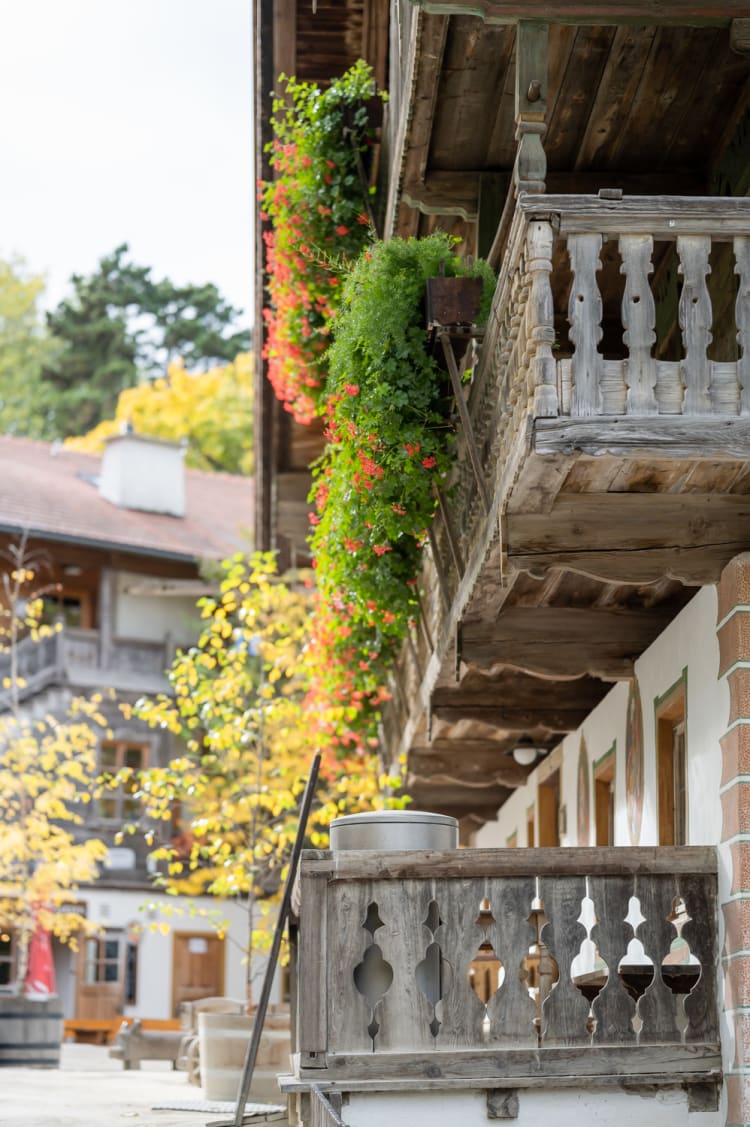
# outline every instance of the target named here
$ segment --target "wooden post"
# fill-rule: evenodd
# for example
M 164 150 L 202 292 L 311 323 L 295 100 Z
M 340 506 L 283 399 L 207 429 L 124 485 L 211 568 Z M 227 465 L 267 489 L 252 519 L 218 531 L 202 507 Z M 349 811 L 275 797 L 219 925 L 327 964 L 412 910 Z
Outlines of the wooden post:
M 685 357 L 681 364 L 685 389 L 683 414 L 711 414 L 712 408 L 709 386 L 710 382 L 710 364 L 707 353 L 712 339 L 712 306 L 706 279 L 710 272 L 709 257 L 711 246 L 710 236 L 696 235 L 684 235 L 677 238 L 677 248 L 680 261 L 679 270 L 684 280 L 679 302 L 679 322 L 682 332 Z
M 574 278 L 571 288 L 568 313 L 570 326 L 570 337 L 575 347 L 572 366 L 573 380 L 571 414 L 579 416 L 599 415 L 601 394 L 600 383 L 602 359 L 597 347 L 602 335 L 601 325 L 603 306 L 596 275 L 599 266 L 603 235 L 594 233 L 569 235 L 568 242 L 570 260 Z
M 622 235 L 618 241 L 622 260 L 621 271 L 626 279 L 622 302 L 623 340 L 628 349 L 627 371 L 627 413 L 641 416 L 658 414 L 658 407 L 655 394 L 656 364 L 651 352 L 656 339 L 655 328 L 655 303 L 648 279 L 652 269 L 653 238 L 649 235 Z
M 750 415 L 750 237 L 739 236 L 734 239 L 734 249 L 736 262 L 735 271 L 739 276 L 739 285 L 736 306 L 737 341 L 739 346 L 738 371 L 740 391 L 740 415 Z
M 530 363 L 534 393 L 534 417 L 557 417 L 559 408 L 556 384 L 556 368 L 552 350 L 555 335 L 553 301 L 550 279 L 552 264 L 553 231 L 549 221 L 534 221 L 530 224 L 527 239 L 528 269 L 531 281 L 529 300 L 529 335 Z
M 516 35 L 516 72 L 515 95 L 516 131 L 518 148 L 514 171 L 514 182 L 517 193 L 524 192 L 543 193 L 545 189 L 546 159 L 542 139 L 546 131 L 545 117 L 547 105 L 548 35 L 548 23 L 519 20 Z

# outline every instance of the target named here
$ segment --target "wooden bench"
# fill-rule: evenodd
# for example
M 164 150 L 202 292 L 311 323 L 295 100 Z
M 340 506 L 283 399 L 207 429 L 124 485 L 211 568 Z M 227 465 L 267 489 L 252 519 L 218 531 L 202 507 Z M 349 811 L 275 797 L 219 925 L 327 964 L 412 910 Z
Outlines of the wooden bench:
M 64 1023 L 64 1040 L 72 1039 L 77 1042 L 100 1044 L 105 1044 L 112 1040 L 120 1025 L 120 1019 L 66 1019 Z
M 112 1018 L 100 1019 L 81 1019 L 77 1018 L 65 1019 L 64 1024 L 64 1039 L 82 1043 L 107 1044 L 114 1040 L 123 1024 L 129 1024 L 137 1019 L 117 1016 Z M 181 1028 L 180 1023 L 177 1019 L 151 1019 L 147 1018 L 141 1020 L 142 1028 L 146 1030 L 165 1030 L 176 1031 Z
M 157 1030 L 144 1028 L 140 1018 L 131 1023 L 122 1022 L 115 1043 L 109 1051 L 110 1058 L 123 1060 L 125 1070 L 140 1069 L 142 1060 L 169 1060 L 175 1070 L 184 1034 L 178 1030 L 165 1029 Z

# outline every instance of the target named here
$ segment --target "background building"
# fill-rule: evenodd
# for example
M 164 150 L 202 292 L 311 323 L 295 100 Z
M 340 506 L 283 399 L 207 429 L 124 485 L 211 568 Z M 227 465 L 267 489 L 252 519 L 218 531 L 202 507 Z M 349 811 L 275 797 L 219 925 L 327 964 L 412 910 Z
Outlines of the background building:
M 250 478 L 185 470 L 181 446 L 129 433 L 109 440 L 102 459 L 67 451 L 64 447 L 8 437 L 0 437 L 0 551 L 9 570 L 6 549 L 25 535 L 39 586 L 45 590 L 45 618 L 62 623 L 62 630 L 37 644 L 23 638 L 18 653 L 22 709 L 33 717 L 64 713 L 72 696 L 114 690 L 115 699 L 102 701 L 111 734 L 99 746 L 100 769 L 137 768 L 163 763 L 177 750 L 172 736 L 124 716 L 119 706 L 143 695 L 170 691 L 165 673 L 177 649 L 191 645 L 201 628 L 195 599 L 217 588 L 207 574 L 234 551 L 247 549 L 253 517 L 253 483 Z M 182 1001 L 224 993 L 241 998 L 246 995 L 241 950 L 246 941 L 247 919 L 241 907 L 201 897 L 191 906 L 184 899 L 154 894 L 145 841 L 137 834 L 115 845 L 116 832 L 138 815 L 138 802 L 126 791 L 107 792 L 89 804 L 84 832 L 111 846 L 98 884 L 80 890 L 80 912 L 101 926 L 101 936 L 84 940 L 78 953 L 55 943 L 57 982 L 66 1018 L 84 1022 L 114 1021 L 121 1015 L 163 1019 L 175 1017 Z M 6 933 L 0 941 L 0 989 L 13 982 L 14 937 Z M 228 937 L 220 937 L 211 921 L 230 918 Z M 174 834 L 179 833 L 179 811 L 175 811 Z M 3 657 L 0 663 L 7 674 L 10 659 Z

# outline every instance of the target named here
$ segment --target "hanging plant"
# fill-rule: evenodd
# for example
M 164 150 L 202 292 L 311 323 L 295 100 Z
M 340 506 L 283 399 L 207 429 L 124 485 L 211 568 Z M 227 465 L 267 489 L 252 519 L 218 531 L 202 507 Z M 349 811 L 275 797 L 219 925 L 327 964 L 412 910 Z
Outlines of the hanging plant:
M 268 363 L 268 375 L 277 396 L 300 424 L 312 421 L 326 381 L 325 352 L 329 344 L 330 322 L 339 306 L 342 263 L 354 259 L 373 238 L 369 200 L 373 190 L 364 183 L 364 172 L 376 134 L 371 122 L 371 106 L 377 90 L 370 68 L 361 60 L 324 90 L 310 83 L 281 76 L 285 84 L 283 96 L 274 100 L 272 120 L 274 138 L 269 147 L 274 180 L 259 183 L 263 217 L 271 221 L 264 235 L 270 305 L 264 310 L 266 341 L 263 354 Z
M 427 350 L 423 304 L 427 280 L 440 274 L 478 277 L 483 281 L 479 322 L 487 319 L 495 282 L 490 266 L 480 261 L 470 265 L 456 257 L 451 239 L 440 232 L 425 239 L 394 240 L 371 247 L 358 259 L 344 285 L 341 308 L 333 324 L 334 341 L 327 355 L 329 370 L 326 411 L 329 446 L 315 473 L 312 546 L 321 598 L 337 628 L 329 628 L 329 666 L 338 678 L 346 671 L 347 686 L 376 698 L 391 654 L 403 637 L 416 610 L 416 584 L 422 547 L 436 507 L 436 486 L 444 481 L 452 464 L 454 437 L 444 372 Z

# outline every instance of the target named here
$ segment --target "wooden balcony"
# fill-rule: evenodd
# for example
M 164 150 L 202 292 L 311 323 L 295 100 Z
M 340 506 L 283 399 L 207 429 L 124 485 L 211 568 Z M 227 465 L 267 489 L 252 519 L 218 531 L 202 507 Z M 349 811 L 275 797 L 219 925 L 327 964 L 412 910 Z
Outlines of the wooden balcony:
M 338 1090 L 445 1087 L 497 1088 L 623 1085 L 716 1085 L 721 1079 L 717 987 L 716 859 L 714 850 L 701 848 L 474 850 L 439 853 L 305 852 L 302 859 L 298 978 L 298 1077 L 286 1087 L 334 1086 Z
M 20 700 L 26 700 L 52 686 L 68 685 L 76 689 L 110 688 L 123 691 L 161 691 L 168 688 L 165 672 L 171 662 L 174 651 L 173 644 L 134 639 L 112 639 L 104 641 L 99 630 L 67 628 L 37 643 L 28 638 L 20 641 L 17 658 L 17 674 L 24 683 L 19 693 Z M 4 653 L 0 658 L 0 679 L 10 676 L 10 656 Z M 0 706 L 7 706 L 7 694 L 1 694 Z
M 442 493 L 423 573 L 422 613 L 392 678 L 393 705 L 384 718 L 385 744 L 394 752 L 409 751 L 412 788 L 420 801 L 442 810 L 450 804 L 435 776 L 456 780 L 454 740 L 479 740 L 480 757 L 464 751 L 460 762 L 467 786 L 495 778 L 483 796 L 473 793 L 469 805 L 484 797 L 489 810 L 520 780 L 516 765 L 501 756 L 521 732 L 550 744 L 582 722 L 612 681 L 632 676 L 634 659 L 654 640 L 699 585 L 716 582 L 724 565 L 750 541 L 750 199 L 622 197 L 522 195 L 509 229 L 493 311 L 467 387 L 460 381 L 450 326 L 435 338 L 451 369 L 456 397 L 457 460 L 454 483 Z M 431 777 L 430 800 L 418 788 Z

